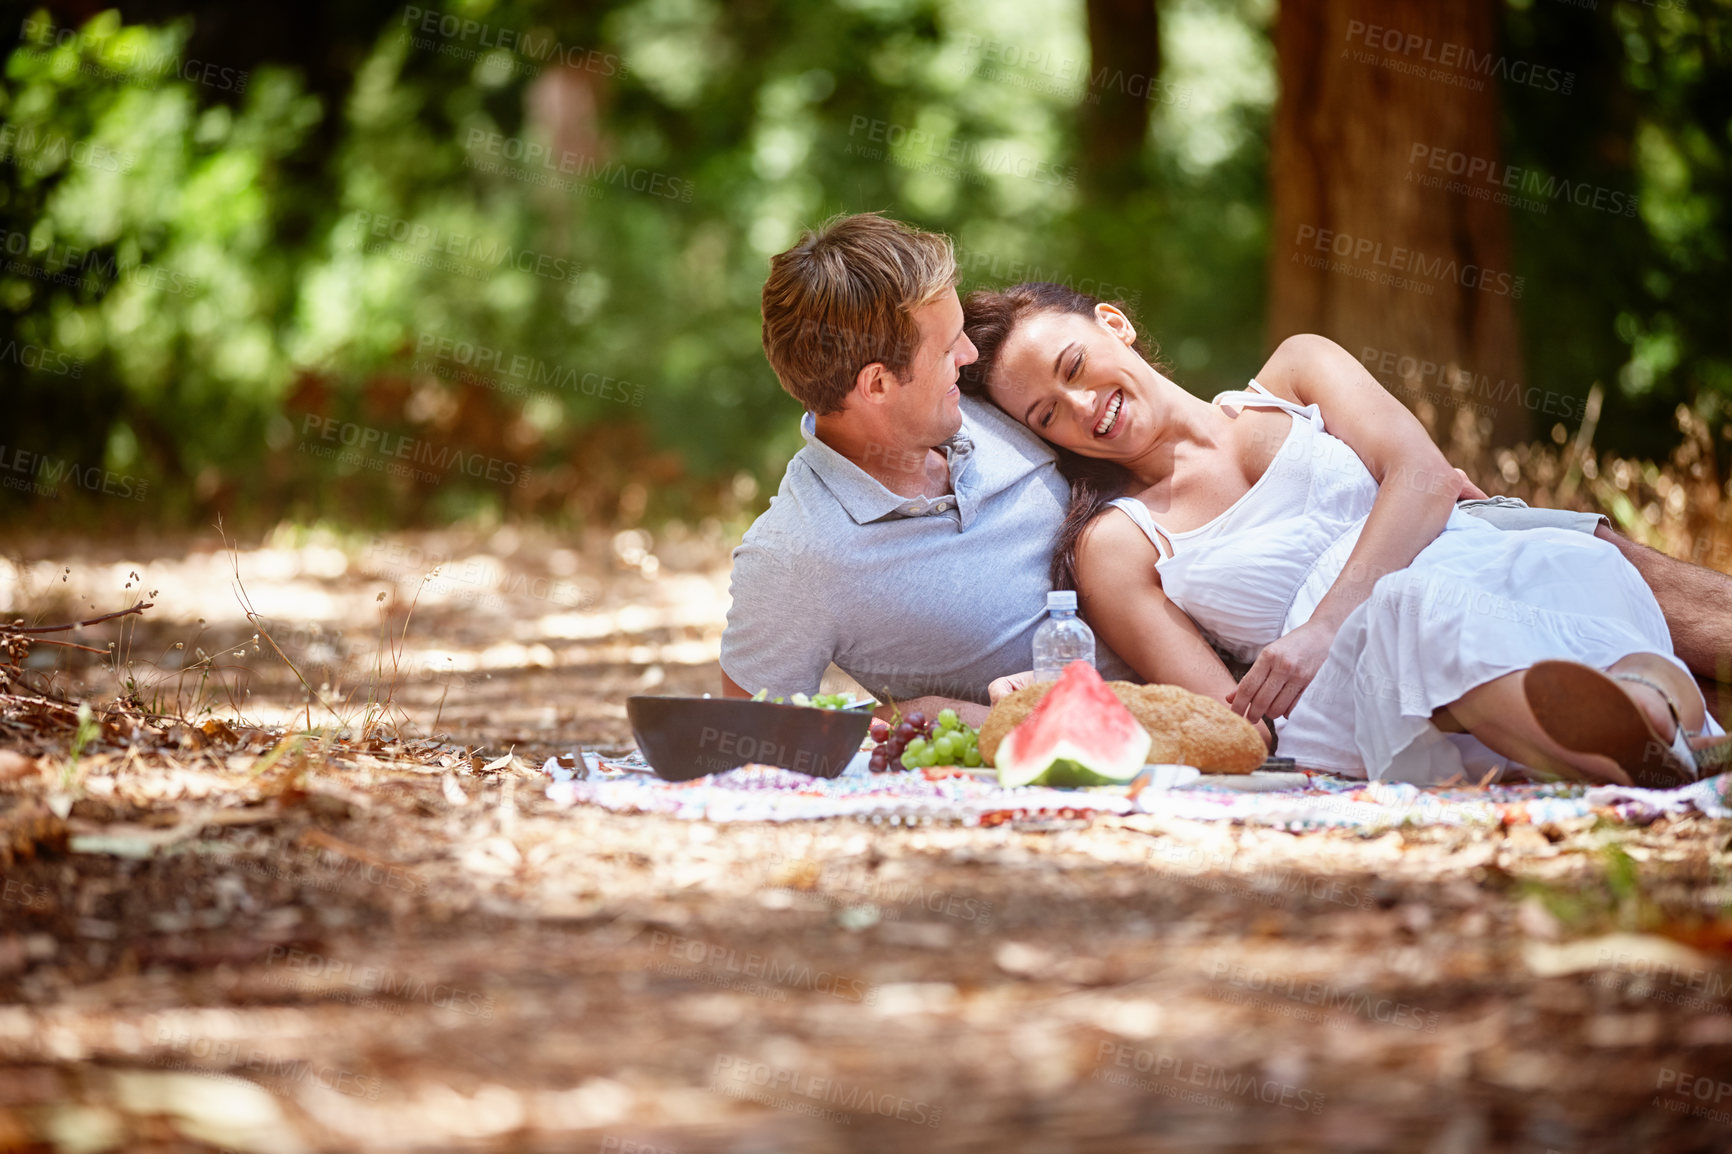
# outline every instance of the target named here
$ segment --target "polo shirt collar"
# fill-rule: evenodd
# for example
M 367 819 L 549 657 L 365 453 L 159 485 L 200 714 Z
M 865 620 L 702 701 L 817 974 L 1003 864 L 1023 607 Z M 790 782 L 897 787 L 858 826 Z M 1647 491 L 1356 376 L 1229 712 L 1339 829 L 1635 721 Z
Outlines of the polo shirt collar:
M 894 493 L 854 463 L 825 443 L 816 435 L 814 415 L 808 411 L 802 416 L 800 428 L 805 441 L 809 465 L 856 523 L 866 524 L 894 515 L 904 515 L 906 506 L 913 500 L 923 505 L 927 502 Z M 968 436 L 965 422 L 964 428 L 942 445 L 950 465 L 952 500 L 956 501 L 964 519 L 962 472 L 967 458 L 974 452 L 974 443 Z

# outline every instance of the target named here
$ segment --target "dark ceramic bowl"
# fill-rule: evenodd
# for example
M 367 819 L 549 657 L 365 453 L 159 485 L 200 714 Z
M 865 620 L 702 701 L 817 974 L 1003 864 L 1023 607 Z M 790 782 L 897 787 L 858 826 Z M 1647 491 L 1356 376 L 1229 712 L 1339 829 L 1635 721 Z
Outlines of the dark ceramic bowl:
M 628 716 L 638 748 L 659 777 L 679 782 L 753 763 L 775 765 L 822 778 L 838 777 L 858 750 L 867 731 L 871 714 L 865 709 L 840 711 L 731 698 L 632 696 L 627 701 Z

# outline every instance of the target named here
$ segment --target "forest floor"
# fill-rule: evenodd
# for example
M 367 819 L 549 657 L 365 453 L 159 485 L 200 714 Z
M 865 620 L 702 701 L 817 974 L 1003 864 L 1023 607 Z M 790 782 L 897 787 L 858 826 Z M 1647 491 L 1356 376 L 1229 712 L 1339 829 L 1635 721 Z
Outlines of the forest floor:
M 81 651 L 38 646 L 0 704 L 0 1150 L 1030 1151 L 1703 1151 L 1732 1149 L 1732 828 L 1694 816 L 1652 823 L 1296 834 L 1144 817 L 1023 826 L 886 828 L 854 821 L 720 825 L 552 806 L 538 767 L 548 755 L 627 746 L 626 695 L 713 691 L 728 561 L 720 531 L 561 540 L 538 531 L 502 531 L 345 538 L 286 530 L 230 554 L 213 535 L 152 544 L 36 540 L 0 567 L 0 607 L 33 623 L 71 621 L 149 601 L 145 612 L 55 636 L 119 654 L 120 671 Z

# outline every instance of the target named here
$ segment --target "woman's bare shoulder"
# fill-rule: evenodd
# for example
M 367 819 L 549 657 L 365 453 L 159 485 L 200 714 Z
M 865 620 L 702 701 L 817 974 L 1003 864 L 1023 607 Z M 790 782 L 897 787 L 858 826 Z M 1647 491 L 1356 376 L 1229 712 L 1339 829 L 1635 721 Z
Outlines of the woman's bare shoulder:
M 1147 575 L 1158 584 L 1153 564 L 1159 557 L 1159 551 L 1140 526 L 1124 510 L 1108 507 L 1095 516 L 1082 531 L 1077 541 L 1077 560 L 1080 578 L 1085 580 L 1106 578 L 1115 580 L 1133 570 Z
M 1302 404 L 1310 403 L 1301 393 L 1301 385 L 1320 376 L 1339 375 L 1344 358 L 1348 363 L 1354 360 L 1351 353 L 1332 340 L 1315 334 L 1298 333 L 1283 340 L 1257 374 L 1256 382 L 1272 394 L 1282 399 Z

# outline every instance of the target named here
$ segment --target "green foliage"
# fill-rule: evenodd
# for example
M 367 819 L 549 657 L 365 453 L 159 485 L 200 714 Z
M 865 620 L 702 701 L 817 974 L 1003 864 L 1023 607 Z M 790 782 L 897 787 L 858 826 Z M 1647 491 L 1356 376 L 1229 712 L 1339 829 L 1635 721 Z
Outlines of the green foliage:
M 141 472 L 140 452 L 151 458 L 148 469 L 185 482 L 202 471 L 254 458 L 265 417 L 279 405 L 289 377 L 279 323 L 296 272 L 276 233 L 285 212 L 279 172 L 322 115 L 291 71 L 272 67 L 255 73 L 237 107 L 204 104 L 191 84 L 161 77 L 158 62 L 179 58 L 188 28 L 122 27 L 113 12 L 94 18 L 75 42 L 55 47 L 26 39 L 7 61 L 3 108 L 11 166 L 0 215 L 8 240 L 9 261 L 0 291 L 11 337 L 83 362 L 79 374 L 21 373 L 14 388 L 20 415 L 13 444 L 79 462 Z
M 146 515 L 170 521 L 225 510 L 369 520 L 549 512 L 587 518 L 740 510 L 798 447 L 795 404 L 779 391 L 759 348 L 758 295 L 770 256 L 830 214 L 878 208 L 957 238 L 966 287 L 1051 278 L 1127 299 L 1181 382 L 1202 395 L 1240 383 L 1263 359 L 1268 149 L 1274 89 L 1270 0 L 1166 0 L 1161 9 L 1161 76 L 1145 78 L 1150 128 L 1127 185 L 1105 193 L 1083 172 L 1078 129 L 1092 102 L 1125 86 L 1090 74 L 1084 6 L 1073 0 L 757 0 L 610 0 L 574 9 L 548 0 L 454 0 L 430 13 L 374 1 L 313 3 L 292 16 L 201 0 L 167 25 L 127 25 L 112 11 L 70 30 L 37 11 L 6 60 L 0 95 L 0 341 L 55 351 L 57 370 L 4 362 L 9 446 L 128 474 L 151 486 Z M 1659 8 L 1617 2 L 1604 12 L 1511 0 L 1509 37 L 1617 76 L 1564 101 L 1516 91 L 1509 96 L 1511 155 L 1550 172 L 1640 194 L 1638 216 L 1576 210 L 1516 215 L 1518 251 L 1534 288 L 1524 303 L 1532 383 L 1574 394 L 1616 374 L 1624 410 L 1669 436 L 1671 403 L 1732 391 L 1732 329 L 1725 325 L 1728 0 Z
M 957 236 L 968 286 L 1039 277 L 1102 283 L 1142 304 L 1149 326 L 1201 392 L 1240 378 L 1257 361 L 1261 321 L 1264 133 L 1272 85 L 1262 14 L 1179 1 L 1168 24 L 1187 104 L 1156 103 L 1142 191 L 1109 205 L 1083 203 L 1073 142 L 1078 108 L 1091 92 L 1081 10 L 1054 0 L 976 6 L 932 0 L 724 5 L 703 0 L 614 1 L 574 15 L 549 2 L 451 4 L 478 32 L 417 23 L 410 9 L 371 6 L 346 14 L 347 41 L 308 55 L 293 43 L 269 44 L 238 86 L 196 82 L 176 68 L 210 8 L 164 27 L 126 26 L 110 11 L 78 29 L 57 29 L 43 12 L 7 62 L 3 118 L 19 131 L 105 145 L 122 160 L 102 167 L 13 150 L 0 187 L 0 220 L 34 247 L 0 282 L 0 326 L 83 362 L 78 378 L 29 372 L 10 388 L 19 445 L 155 479 L 167 517 L 208 505 L 268 506 L 287 491 L 305 513 L 449 516 L 508 507 L 612 514 L 653 494 L 667 509 L 741 468 L 769 482 L 797 445 L 796 406 L 779 391 L 759 348 L 757 300 L 769 256 L 833 212 L 880 209 Z M 364 451 L 327 461 L 322 419 L 407 438 L 415 449 L 472 451 L 528 469 L 529 483 L 499 485 L 446 466 L 435 481 L 384 476 Z M 1224 66 L 1248 44 L 1255 66 Z M 753 489 L 720 486 L 731 502 Z
M 1507 36 L 1516 55 L 1566 64 L 1580 78 L 1569 97 L 1518 86 L 1505 88 L 1510 165 L 1533 173 L 1554 195 L 1537 198 L 1546 207 L 1511 211 L 1520 262 L 1534 288 L 1522 302 L 1530 383 L 1566 395 L 1583 395 L 1596 379 L 1611 389 L 1599 441 L 1627 451 L 1663 457 L 1677 439 L 1671 413 L 1680 402 L 1692 404 L 1715 425 L 1722 424 L 1732 392 L 1732 333 L 1726 302 L 1732 269 L 1732 5 L 1725 0 L 1656 4 L 1616 0 L 1591 10 L 1537 0 L 1511 0 Z

